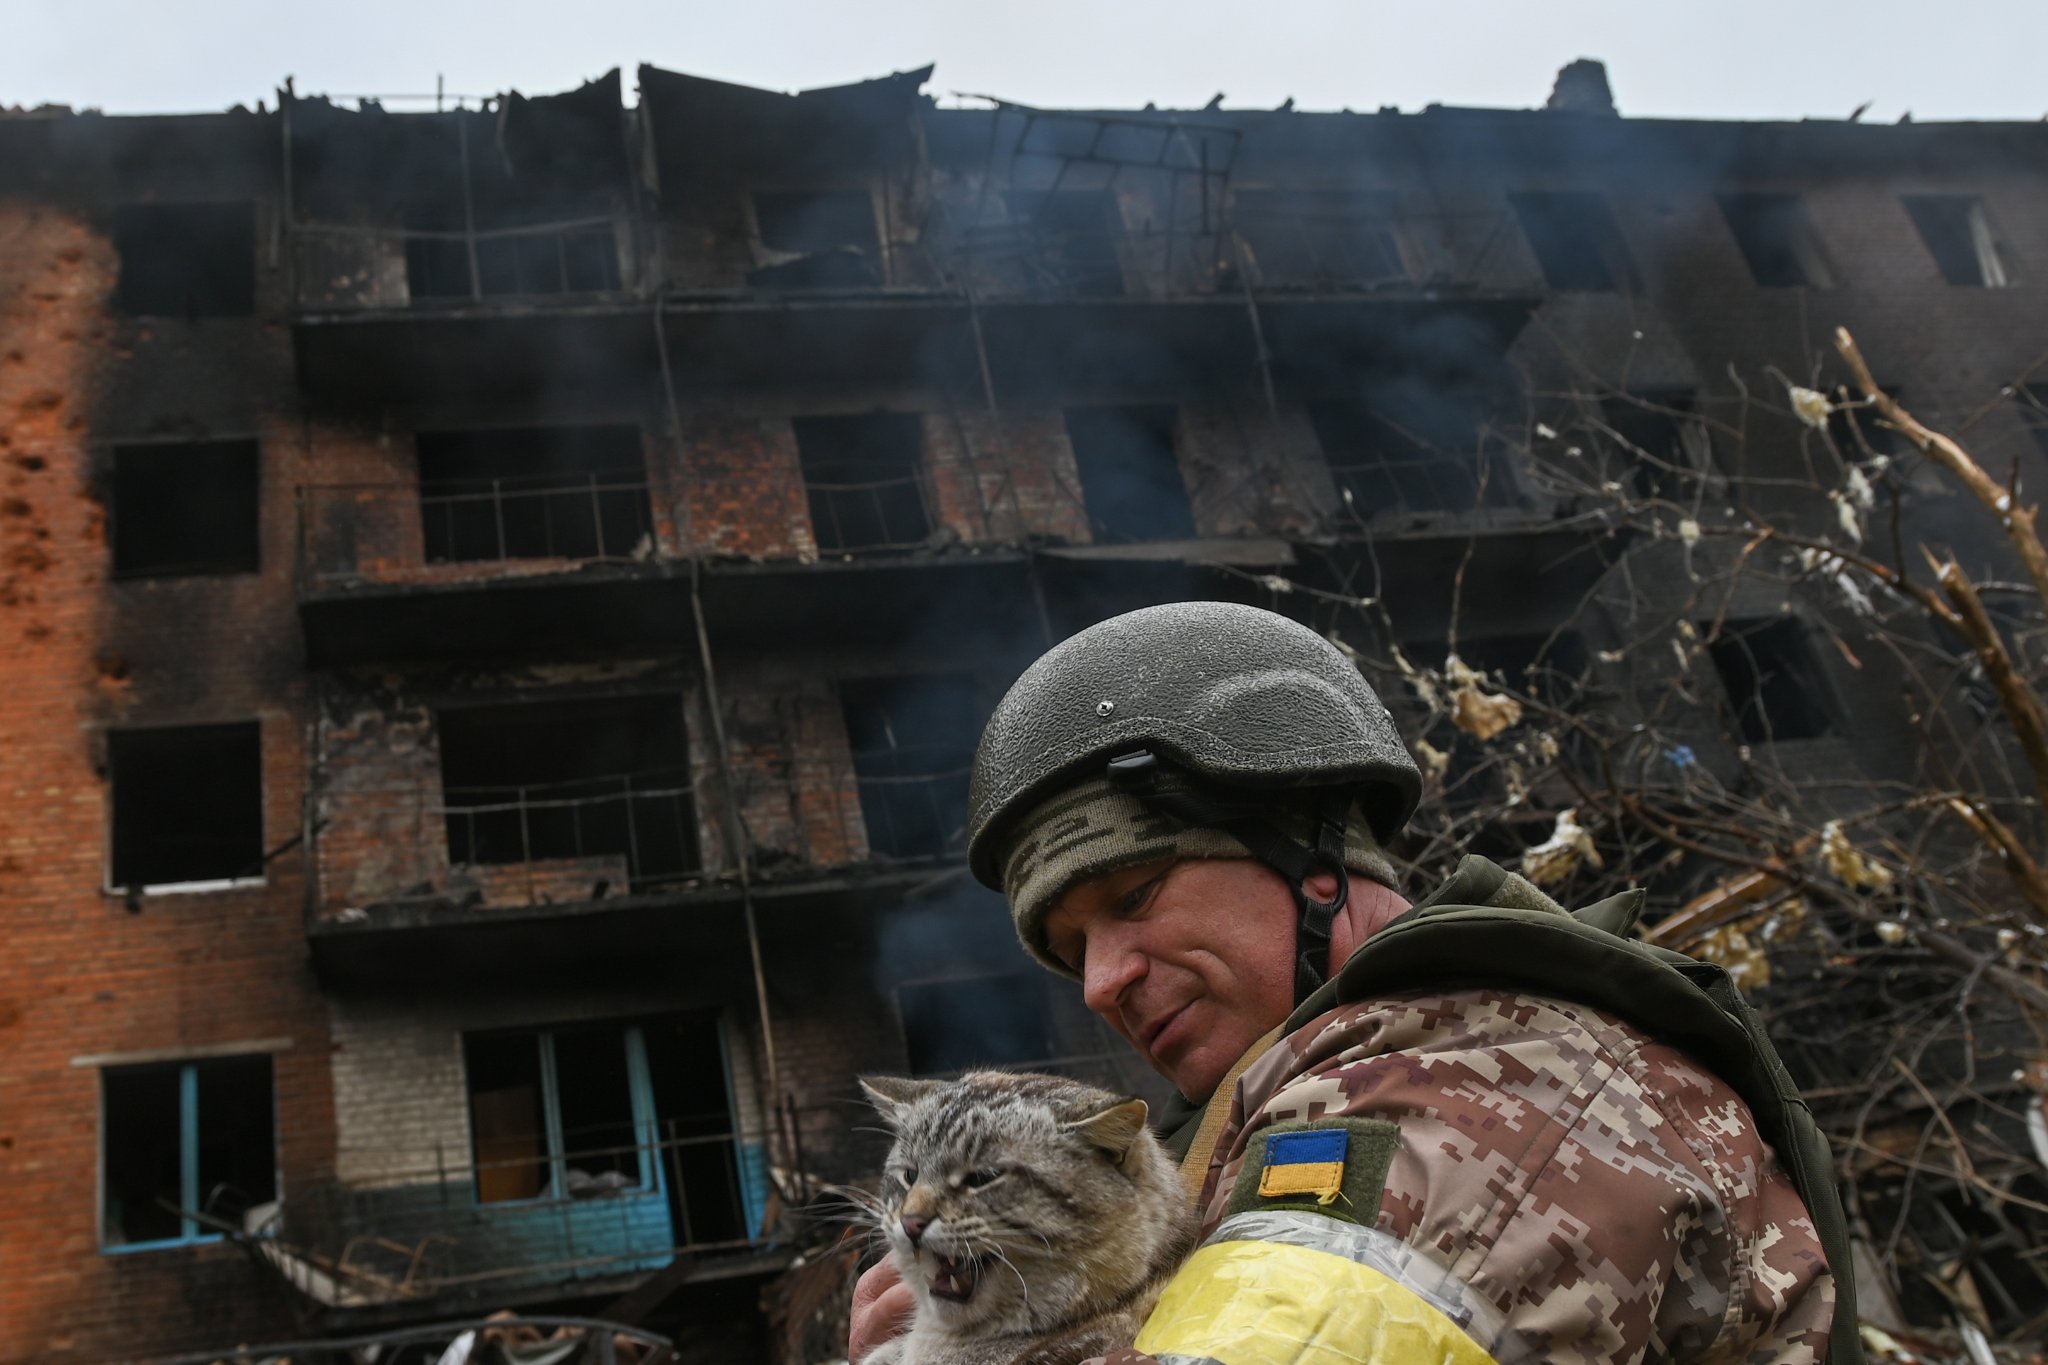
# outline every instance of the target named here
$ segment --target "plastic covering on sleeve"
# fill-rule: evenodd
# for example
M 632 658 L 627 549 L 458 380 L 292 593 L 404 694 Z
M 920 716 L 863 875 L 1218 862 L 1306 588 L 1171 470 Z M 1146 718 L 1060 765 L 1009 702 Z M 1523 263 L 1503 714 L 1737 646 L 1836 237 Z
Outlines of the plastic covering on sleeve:
M 1418 1365 L 1497 1365 L 1487 1347 L 1499 1336 L 1500 1316 L 1430 1260 L 1378 1230 L 1318 1215 L 1292 1212 L 1257 1212 L 1230 1217 L 1172 1280 L 1134 1345 L 1164 1362 L 1220 1362 L 1224 1365 L 1362 1365 L 1385 1362 Z

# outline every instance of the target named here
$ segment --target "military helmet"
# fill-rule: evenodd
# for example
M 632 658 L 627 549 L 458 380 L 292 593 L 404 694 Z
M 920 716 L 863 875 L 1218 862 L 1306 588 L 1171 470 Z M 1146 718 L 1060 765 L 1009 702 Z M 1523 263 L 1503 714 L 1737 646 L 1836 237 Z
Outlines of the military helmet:
M 1268 610 L 1224 602 L 1182 602 L 1135 610 L 1092 626 L 1051 649 L 1025 671 L 994 710 L 975 755 L 970 791 L 970 868 L 981 883 L 1001 890 L 1003 845 L 1014 822 L 1071 782 L 1101 776 L 1112 758 L 1147 750 L 1201 780 L 1236 789 L 1351 789 L 1378 839 L 1390 838 L 1410 817 L 1419 799 L 1421 776 L 1383 704 L 1346 656 L 1313 630 Z

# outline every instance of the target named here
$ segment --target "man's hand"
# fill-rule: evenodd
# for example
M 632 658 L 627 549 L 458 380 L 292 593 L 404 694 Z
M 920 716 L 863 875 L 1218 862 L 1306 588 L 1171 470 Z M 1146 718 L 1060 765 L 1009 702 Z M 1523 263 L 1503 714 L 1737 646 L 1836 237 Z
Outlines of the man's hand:
M 885 1258 L 862 1275 L 856 1284 L 851 1305 L 849 1343 L 849 1362 L 856 1365 L 877 1348 L 907 1330 L 916 1307 L 915 1295 L 902 1281 L 893 1260 Z

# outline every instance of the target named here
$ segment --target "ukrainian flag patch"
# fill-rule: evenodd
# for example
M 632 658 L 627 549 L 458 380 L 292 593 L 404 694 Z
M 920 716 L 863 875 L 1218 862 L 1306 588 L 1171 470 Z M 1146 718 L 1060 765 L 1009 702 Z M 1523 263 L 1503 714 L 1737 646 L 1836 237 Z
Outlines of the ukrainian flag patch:
M 1294 1209 L 1370 1225 L 1380 1210 L 1390 1166 L 1399 1144 L 1399 1129 L 1393 1121 L 1374 1117 L 1339 1116 L 1283 1121 L 1248 1136 L 1226 1208 L 1229 1215 L 1260 1209 Z
M 1263 1198 L 1312 1196 L 1320 1204 L 1332 1204 L 1343 1191 L 1345 1166 L 1351 1134 L 1344 1128 L 1325 1128 L 1272 1134 L 1265 1139 L 1265 1158 L 1258 1191 Z

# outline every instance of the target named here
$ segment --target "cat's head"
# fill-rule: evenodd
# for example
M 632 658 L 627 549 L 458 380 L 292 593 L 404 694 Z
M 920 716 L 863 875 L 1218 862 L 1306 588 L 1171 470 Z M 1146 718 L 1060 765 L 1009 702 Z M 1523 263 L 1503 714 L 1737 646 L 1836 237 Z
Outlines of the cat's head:
M 873 1077 L 861 1083 L 896 1137 L 882 1178 L 880 1223 L 899 1269 L 925 1312 L 957 1329 L 1024 1330 L 1052 1326 L 1081 1297 L 1109 1296 L 1145 1280 L 1163 1245 L 1183 1235 L 1186 1207 L 1171 1161 L 1146 1129 L 1146 1104 L 1061 1077 L 976 1071 L 951 1082 Z

